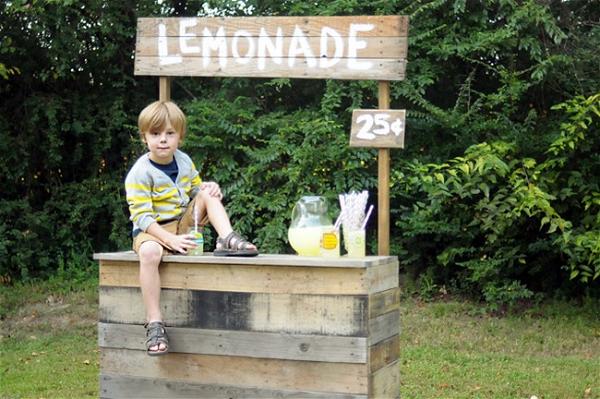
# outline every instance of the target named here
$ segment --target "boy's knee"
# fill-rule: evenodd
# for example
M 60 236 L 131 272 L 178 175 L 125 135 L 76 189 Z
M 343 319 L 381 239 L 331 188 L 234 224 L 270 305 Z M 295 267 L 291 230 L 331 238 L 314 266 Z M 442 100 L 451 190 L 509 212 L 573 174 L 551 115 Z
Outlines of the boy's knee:
M 142 243 L 139 249 L 138 255 L 141 263 L 148 264 L 159 264 L 161 260 L 163 252 L 162 246 L 156 242 L 152 241 L 147 241 Z

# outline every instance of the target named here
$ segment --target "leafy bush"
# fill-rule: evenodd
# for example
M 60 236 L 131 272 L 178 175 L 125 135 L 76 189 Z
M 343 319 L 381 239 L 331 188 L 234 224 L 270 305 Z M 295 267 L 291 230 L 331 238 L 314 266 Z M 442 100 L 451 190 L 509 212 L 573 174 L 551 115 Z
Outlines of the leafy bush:
M 537 161 L 532 158 L 519 156 L 516 145 L 502 141 L 473 145 L 463 155 L 441 164 L 425 164 L 415 161 L 406 164 L 402 170 L 396 170 L 393 176 L 393 196 L 417 200 L 400 208 L 396 225 L 403 232 L 401 262 L 416 275 L 424 264 L 443 269 L 434 275 L 460 280 L 460 284 L 482 294 L 487 301 L 499 302 L 531 297 L 531 288 L 544 289 L 563 279 L 565 269 L 570 270 L 570 278 L 577 278 L 584 284 L 600 278 L 600 226 L 598 172 L 599 160 L 594 154 L 600 145 L 599 124 L 600 94 L 586 98 L 578 97 L 553 108 L 564 111 L 569 118 L 560 126 L 560 134 L 543 153 L 544 157 Z

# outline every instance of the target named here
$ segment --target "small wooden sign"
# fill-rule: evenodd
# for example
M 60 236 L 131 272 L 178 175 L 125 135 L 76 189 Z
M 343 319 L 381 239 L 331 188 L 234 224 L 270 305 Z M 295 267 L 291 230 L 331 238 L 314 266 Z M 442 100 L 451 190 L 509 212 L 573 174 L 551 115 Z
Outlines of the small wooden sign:
M 405 110 L 396 110 L 379 109 L 375 110 L 353 110 L 350 140 L 350 147 L 356 147 L 396 148 L 404 148 L 405 122 Z

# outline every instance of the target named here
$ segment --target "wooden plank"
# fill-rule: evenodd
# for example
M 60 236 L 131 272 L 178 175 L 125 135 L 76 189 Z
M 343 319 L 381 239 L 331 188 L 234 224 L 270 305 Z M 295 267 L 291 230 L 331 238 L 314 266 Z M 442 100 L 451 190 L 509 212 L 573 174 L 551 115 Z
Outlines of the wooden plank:
M 259 358 L 282 359 L 327 362 L 366 363 L 367 359 L 366 338 L 291 334 L 259 332 L 216 330 L 189 328 L 168 327 L 168 332 L 170 344 L 170 352 L 176 352 L 197 354 L 239 356 Z M 98 323 L 99 345 L 103 347 L 145 350 L 145 331 L 142 325 Z
M 278 332 L 282 333 L 351 336 L 365 337 L 367 333 L 367 296 L 305 295 L 246 293 L 166 289 L 162 289 L 161 294 L 161 310 L 168 326 L 228 330 Z M 145 314 L 139 288 L 100 286 L 99 291 L 99 320 L 106 323 L 143 324 L 145 320 Z
M 343 36 L 348 36 L 350 24 L 371 24 L 375 26 L 372 30 L 359 32 L 361 37 L 384 36 L 408 36 L 408 16 L 334 16 L 330 17 L 316 16 L 307 17 L 231 17 L 225 18 L 221 17 L 199 18 L 138 18 L 137 25 L 137 36 L 157 36 L 159 23 L 166 26 L 165 36 L 179 36 L 181 22 L 193 19 L 197 25 L 186 28 L 186 33 L 201 36 L 205 27 L 214 34 L 221 26 L 225 31 L 225 35 L 242 29 L 252 35 L 259 35 L 262 28 L 271 36 L 276 36 L 277 28 L 281 28 L 282 34 L 288 36 L 292 34 L 297 25 L 305 36 L 320 36 L 324 27 L 334 29 Z
M 211 57 L 205 66 L 203 58 L 181 58 L 180 62 L 162 65 L 159 57 L 140 56 L 135 59 L 134 75 L 155 76 L 203 76 L 226 77 L 256 77 L 260 78 L 277 77 L 316 79 L 378 80 L 403 80 L 405 76 L 406 60 L 378 58 L 363 59 L 360 63 L 365 66 L 360 69 L 351 69 L 346 67 L 346 62 L 341 62 L 328 69 L 319 68 L 318 63 L 312 66 L 306 58 L 296 58 L 292 67 L 287 62 L 279 64 L 270 61 L 266 62 L 263 68 L 259 66 L 256 60 L 250 59 L 248 63 L 228 62 L 229 58 L 223 58 L 221 62 L 218 58 Z
M 390 312 L 390 311 L 399 309 L 400 290 L 399 286 L 385 291 L 379 292 L 369 296 L 369 319 L 374 318 L 380 315 Z
M 408 37 L 366 37 L 360 39 L 365 42 L 366 48 L 359 50 L 360 59 L 375 58 L 406 59 Z M 178 54 L 182 57 L 202 57 L 202 37 L 185 38 L 187 46 L 196 47 L 197 51 L 182 53 L 180 37 L 167 37 L 165 41 L 168 54 Z M 244 57 L 257 58 L 256 44 L 249 40 L 242 38 L 236 40 L 235 47 L 231 46 L 226 47 L 225 57 L 230 58 Z M 314 54 L 316 58 L 329 58 L 338 57 L 343 60 L 348 57 L 347 50 L 336 55 L 334 46 L 330 38 L 327 45 L 321 48 L 320 37 L 307 37 L 309 47 L 319 51 Z M 159 56 L 158 38 L 147 36 L 137 37 L 135 56 Z M 284 63 L 287 63 L 291 41 L 291 37 L 282 37 L 281 42 Z M 216 57 L 216 51 L 211 54 Z
M 383 340 L 399 334 L 400 330 L 400 315 L 399 311 L 393 311 L 369 320 L 369 326 L 368 345 L 371 346 Z
M 150 357 L 143 351 L 123 349 L 100 348 L 101 371 L 105 373 L 151 378 L 159 378 L 199 384 L 232 385 L 243 387 L 258 387 L 275 390 L 299 390 L 356 394 L 367 394 L 367 366 L 363 364 L 296 361 L 275 359 L 171 353 L 166 356 Z
M 258 388 L 217 385 L 206 385 L 188 382 L 110 374 L 100 374 L 100 395 L 104 398 L 162 398 L 178 399 L 183 398 L 190 399 L 194 398 L 205 399 L 259 398 L 305 399 L 367 399 L 366 395 L 343 394 L 328 392 L 312 392 L 300 390 L 296 391 L 284 390 L 270 390 Z
M 372 374 L 369 379 L 369 397 L 376 398 L 400 398 L 400 372 L 399 361 L 397 361 L 388 365 Z
M 367 294 L 369 289 L 364 270 L 355 268 L 297 267 L 255 266 L 241 266 L 222 264 L 210 264 L 196 265 L 192 264 L 163 262 L 160 267 L 161 285 L 165 288 L 172 288 L 237 292 L 304 294 L 356 295 Z M 139 287 L 138 266 L 137 262 L 100 261 L 100 285 Z M 379 269 L 378 266 L 369 269 Z
M 369 360 L 368 358 L 369 369 L 371 373 L 378 370 L 391 363 L 399 359 L 400 348 L 399 345 L 399 334 L 373 345 L 369 349 Z
M 352 120 L 350 138 L 350 147 L 404 148 L 405 122 L 405 110 L 376 110 L 354 109 L 352 115 Z
M 219 257 L 213 256 L 209 253 L 200 256 L 167 255 L 163 256 L 163 261 L 171 263 L 191 263 L 199 265 L 206 264 L 254 265 L 267 266 L 278 266 L 282 267 L 291 266 L 318 267 L 366 268 L 372 266 L 398 261 L 396 256 L 369 256 L 362 258 L 351 258 L 345 257 L 335 258 L 313 257 L 307 257 L 295 255 L 269 254 L 261 254 L 255 257 Z M 138 256 L 132 251 L 125 251 L 121 252 L 95 253 L 92 259 L 99 260 L 126 261 L 140 262 Z
M 387 148 L 380 148 L 378 151 L 378 255 L 389 255 L 390 214 L 390 197 L 389 193 L 390 171 L 390 150 Z M 390 86 L 389 79 L 380 79 L 378 86 L 378 109 L 390 109 Z
M 369 293 L 373 294 L 374 293 L 383 291 L 398 287 L 399 283 L 398 260 L 385 264 L 375 266 L 367 268 L 367 276 L 369 283 Z
M 164 102 L 166 101 L 170 101 L 171 99 L 171 79 L 173 78 L 166 76 L 163 76 L 159 77 L 159 100 Z

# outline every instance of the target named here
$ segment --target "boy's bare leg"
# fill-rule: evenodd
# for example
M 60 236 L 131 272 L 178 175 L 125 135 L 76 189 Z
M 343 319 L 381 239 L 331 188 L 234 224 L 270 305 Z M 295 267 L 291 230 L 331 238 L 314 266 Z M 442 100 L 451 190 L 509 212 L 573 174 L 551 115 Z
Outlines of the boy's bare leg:
M 140 269 L 140 285 L 144 304 L 146 312 L 146 316 L 147 322 L 162 321 L 162 316 L 160 308 L 160 293 L 161 287 L 160 282 L 159 267 L 164 248 L 158 243 L 154 241 L 147 241 L 142 243 L 139 249 Z M 149 351 L 161 351 L 167 349 L 163 343 L 150 347 Z

